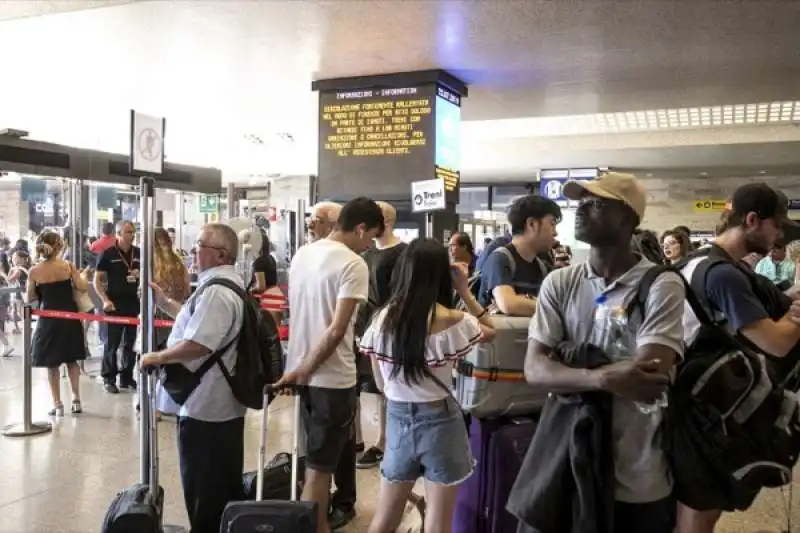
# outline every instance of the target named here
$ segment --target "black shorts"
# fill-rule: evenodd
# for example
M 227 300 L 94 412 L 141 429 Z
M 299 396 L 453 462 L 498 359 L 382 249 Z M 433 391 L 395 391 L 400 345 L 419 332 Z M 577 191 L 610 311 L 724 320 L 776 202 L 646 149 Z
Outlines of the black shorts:
M 318 472 L 332 474 L 336 469 L 345 446 L 350 440 L 355 438 L 355 420 L 357 401 L 356 387 L 344 389 L 337 389 L 317 387 L 305 387 L 301 394 L 301 417 L 306 437 L 307 466 Z

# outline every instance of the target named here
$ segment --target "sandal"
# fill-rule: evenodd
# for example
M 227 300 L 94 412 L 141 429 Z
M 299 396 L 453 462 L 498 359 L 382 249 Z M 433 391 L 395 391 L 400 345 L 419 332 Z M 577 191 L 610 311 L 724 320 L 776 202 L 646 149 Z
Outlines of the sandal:
M 59 417 L 63 417 L 64 415 L 64 408 L 63 403 L 58 403 L 48 413 L 49 416 Z
M 83 412 L 81 402 L 80 400 L 73 400 L 71 407 L 71 413 L 74 414 L 79 414 Z

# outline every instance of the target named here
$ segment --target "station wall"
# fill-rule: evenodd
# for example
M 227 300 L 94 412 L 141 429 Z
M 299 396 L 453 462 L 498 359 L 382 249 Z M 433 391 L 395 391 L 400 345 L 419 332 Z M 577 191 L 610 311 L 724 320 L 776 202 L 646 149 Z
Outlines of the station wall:
M 763 182 L 784 192 L 789 199 L 800 199 L 800 176 L 773 176 L 765 175 L 748 178 L 711 177 L 705 178 L 680 178 L 658 177 L 650 178 L 639 176 L 646 188 L 648 195 L 648 204 L 643 227 L 660 233 L 679 225 L 685 225 L 696 231 L 712 231 L 721 217 L 721 212 L 703 212 L 695 209 L 695 202 L 699 200 L 727 200 L 736 188 L 744 184 L 754 182 Z

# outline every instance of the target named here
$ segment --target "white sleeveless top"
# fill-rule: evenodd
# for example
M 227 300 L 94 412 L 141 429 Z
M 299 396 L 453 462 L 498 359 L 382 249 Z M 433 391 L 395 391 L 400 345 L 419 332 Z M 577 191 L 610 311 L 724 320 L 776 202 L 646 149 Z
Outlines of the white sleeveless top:
M 363 353 L 378 360 L 384 383 L 384 394 L 388 400 L 406 402 L 429 402 L 443 399 L 448 395 L 431 377 L 421 377 L 418 383 L 406 383 L 402 370 L 395 378 L 391 378 L 391 373 L 394 366 L 392 359 L 392 339 L 390 334 L 385 334 L 381 328 L 386 310 L 382 309 L 375 317 L 361 339 L 360 348 Z M 449 386 L 452 381 L 452 364 L 467 355 L 474 345 L 478 343 L 482 333 L 477 318 L 466 313 L 463 319 L 449 328 L 429 335 L 427 339 L 425 357 L 429 370 L 444 384 Z

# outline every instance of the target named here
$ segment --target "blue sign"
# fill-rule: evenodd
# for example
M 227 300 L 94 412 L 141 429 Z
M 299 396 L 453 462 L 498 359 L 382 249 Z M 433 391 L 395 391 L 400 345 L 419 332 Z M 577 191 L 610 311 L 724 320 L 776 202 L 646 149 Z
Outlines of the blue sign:
M 800 199 L 789 199 L 788 204 L 788 209 L 792 210 L 796 210 L 800 209 Z
M 558 202 L 567 200 L 563 195 L 563 189 L 564 185 L 568 180 L 568 178 L 543 178 L 540 182 L 540 195 L 546 198 Z

